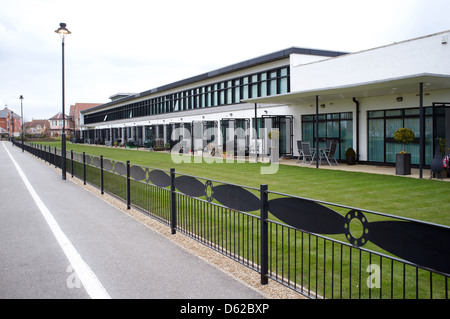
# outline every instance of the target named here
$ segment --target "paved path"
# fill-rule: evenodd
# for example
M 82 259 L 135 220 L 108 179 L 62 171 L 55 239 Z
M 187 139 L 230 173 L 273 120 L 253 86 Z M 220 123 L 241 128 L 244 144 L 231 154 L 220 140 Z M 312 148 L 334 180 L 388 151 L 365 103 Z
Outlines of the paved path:
M 0 142 L 0 298 L 141 298 L 188 299 L 243 298 L 250 299 L 263 298 L 260 294 L 232 278 L 216 268 L 191 255 L 126 214 L 73 183 L 63 180 L 57 170 L 7 142 Z

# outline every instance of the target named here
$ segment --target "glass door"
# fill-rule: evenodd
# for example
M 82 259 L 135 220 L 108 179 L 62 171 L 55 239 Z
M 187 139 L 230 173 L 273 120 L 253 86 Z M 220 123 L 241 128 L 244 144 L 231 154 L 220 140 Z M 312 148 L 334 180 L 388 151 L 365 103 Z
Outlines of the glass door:
M 279 148 L 279 156 L 293 155 L 293 120 L 292 116 L 263 116 L 264 122 L 264 127 L 266 128 L 267 134 L 272 129 L 278 129 L 280 133 Z

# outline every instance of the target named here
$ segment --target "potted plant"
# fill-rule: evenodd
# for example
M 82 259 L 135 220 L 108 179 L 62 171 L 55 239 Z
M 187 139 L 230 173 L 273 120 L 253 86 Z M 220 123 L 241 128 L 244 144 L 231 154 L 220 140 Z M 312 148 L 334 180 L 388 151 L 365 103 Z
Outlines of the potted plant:
M 399 143 L 403 144 L 402 151 L 396 155 L 396 175 L 411 175 L 411 154 L 405 152 L 405 144 L 409 144 L 413 142 L 415 138 L 415 134 L 411 129 L 407 128 L 399 128 L 394 134 L 394 140 Z
M 352 165 L 356 164 L 356 154 L 353 148 L 347 148 L 346 152 L 345 153 L 346 161 L 348 165 Z

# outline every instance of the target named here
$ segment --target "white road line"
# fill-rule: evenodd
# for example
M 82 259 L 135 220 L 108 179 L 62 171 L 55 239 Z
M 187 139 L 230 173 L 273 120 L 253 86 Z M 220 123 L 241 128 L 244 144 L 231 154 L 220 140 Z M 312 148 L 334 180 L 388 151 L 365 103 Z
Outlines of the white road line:
M 11 159 L 31 195 L 45 219 L 72 266 L 87 292 L 92 299 L 110 299 L 110 297 L 96 276 L 79 254 L 73 245 L 60 228 L 53 216 L 38 195 L 22 170 L 10 153 L 3 142 L 3 146 Z

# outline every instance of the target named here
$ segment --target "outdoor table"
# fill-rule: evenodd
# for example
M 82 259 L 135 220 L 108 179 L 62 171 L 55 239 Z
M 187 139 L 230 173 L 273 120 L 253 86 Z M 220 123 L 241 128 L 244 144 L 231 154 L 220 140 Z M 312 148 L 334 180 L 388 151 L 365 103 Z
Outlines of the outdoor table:
M 324 158 L 325 157 L 325 153 L 327 150 L 327 148 L 319 148 L 319 153 L 316 152 L 316 148 L 311 148 L 312 154 L 313 154 L 312 156 L 312 160 L 316 159 L 317 160 L 316 156 L 317 156 L 318 153 L 319 155 L 319 159 L 318 157 L 319 161 L 322 157 L 321 155 L 322 153 Z M 331 166 L 330 162 L 329 165 Z

